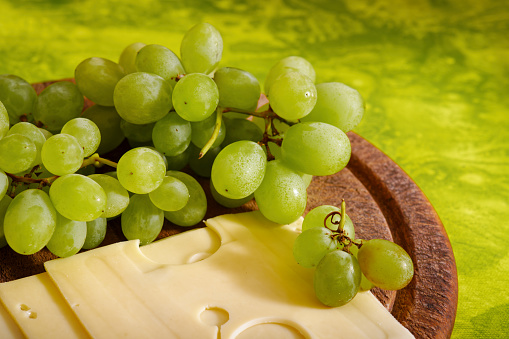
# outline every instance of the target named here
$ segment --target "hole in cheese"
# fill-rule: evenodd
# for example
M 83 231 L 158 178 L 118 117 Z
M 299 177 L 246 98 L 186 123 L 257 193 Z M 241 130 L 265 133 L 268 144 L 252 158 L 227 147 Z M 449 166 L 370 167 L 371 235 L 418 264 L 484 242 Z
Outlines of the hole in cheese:
M 229 320 L 229 313 L 225 310 L 221 308 L 217 307 L 207 307 L 200 315 L 200 320 L 204 323 L 211 326 L 215 326 L 219 327 L 224 324 Z

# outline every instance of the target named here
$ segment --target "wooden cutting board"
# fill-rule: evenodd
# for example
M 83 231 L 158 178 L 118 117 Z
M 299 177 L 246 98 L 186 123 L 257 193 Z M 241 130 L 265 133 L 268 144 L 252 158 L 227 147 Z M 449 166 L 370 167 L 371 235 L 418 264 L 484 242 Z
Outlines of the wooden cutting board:
M 347 204 L 347 212 L 355 225 L 356 237 L 360 239 L 385 238 L 400 244 L 412 257 L 415 267 L 415 275 L 409 286 L 398 292 L 376 289 L 372 291 L 398 321 L 406 327 L 418 338 L 449 338 L 454 325 L 458 298 L 457 272 L 453 253 L 448 237 L 440 220 L 433 207 L 420 189 L 402 169 L 381 151 L 357 134 L 348 133 L 352 146 L 352 156 L 347 168 L 332 176 L 322 177 L 314 177 L 308 189 L 308 201 L 306 213 L 314 207 L 325 204 L 339 206 L 344 198 Z M 6 246 L 0 250 L 0 283 L 44 272 L 43 262 L 56 258 L 46 249 L 30 256 L 19 255 Z M 256 204 L 253 200 L 238 208 L 228 209 L 216 203 L 211 197 L 208 178 L 197 178 L 204 188 L 208 199 L 207 218 L 229 213 L 235 213 L 257 209 Z M 120 227 L 119 219 L 110 220 L 106 238 L 102 245 L 125 240 Z M 173 225 L 166 220 L 158 239 L 190 229 Z M 116 161 L 127 147 L 125 141 L 116 152 L 104 156 Z M 34 85 L 38 93 L 51 82 Z M 86 108 L 92 103 L 86 101 Z M 204 227 L 203 223 L 194 227 Z

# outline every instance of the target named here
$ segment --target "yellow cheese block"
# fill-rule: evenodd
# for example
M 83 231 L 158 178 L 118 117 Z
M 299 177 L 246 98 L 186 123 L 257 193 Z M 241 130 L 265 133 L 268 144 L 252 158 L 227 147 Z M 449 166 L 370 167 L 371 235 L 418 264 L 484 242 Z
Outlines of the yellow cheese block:
M 258 211 L 232 215 L 226 215 L 206 221 L 208 228 L 188 232 L 168 238 L 140 249 L 137 241 L 122 242 L 79 254 L 69 258 L 50 261 L 45 264 L 47 271 L 73 311 L 93 338 L 251 338 L 258 337 L 325 338 L 413 338 L 410 332 L 397 322 L 370 292 L 360 293 L 350 304 L 337 308 L 329 308 L 319 303 L 314 295 L 312 284 L 313 270 L 303 268 L 296 264 L 292 255 L 293 242 L 298 234 L 301 222 L 284 226 L 268 222 Z

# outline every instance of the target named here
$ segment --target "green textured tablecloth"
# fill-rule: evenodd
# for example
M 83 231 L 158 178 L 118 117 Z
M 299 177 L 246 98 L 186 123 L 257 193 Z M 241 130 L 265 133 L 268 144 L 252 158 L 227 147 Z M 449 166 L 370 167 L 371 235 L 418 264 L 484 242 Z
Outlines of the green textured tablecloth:
M 177 52 L 184 32 L 197 22 L 206 21 L 217 27 L 222 34 L 225 48 L 221 65 L 243 68 L 253 73 L 262 83 L 269 68 L 281 57 L 298 54 L 312 62 L 317 72 L 317 82 L 340 81 L 358 89 L 368 103 L 366 115 L 356 131 L 391 157 L 415 180 L 428 197 L 440 216 L 450 237 L 457 263 L 459 279 L 459 302 L 453 338 L 501 338 L 509 335 L 509 90 L 509 7 L 506 1 L 449 0 L 389 1 L 275 0 L 266 5 L 259 1 L 198 0 L 186 1 L 72 1 L 68 0 L 40 1 L 0 0 L 0 73 L 16 74 L 32 82 L 71 77 L 77 64 L 89 56 L 100 56 L 115 60 L 124 47 L 135 41 L 163 44 Z

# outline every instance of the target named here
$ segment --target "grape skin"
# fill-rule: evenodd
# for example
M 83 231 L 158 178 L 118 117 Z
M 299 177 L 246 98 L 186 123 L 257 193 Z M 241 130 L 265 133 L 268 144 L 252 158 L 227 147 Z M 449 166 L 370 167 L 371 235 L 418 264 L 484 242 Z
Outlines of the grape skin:
M 293 254 L 295 259 L 301 266 L 309 268 L 316 267 L 325 254 L 337 248 L 338 244 L 332 237 L 332 231 L 323 227 L 317 227 L 302 232 L 295 240 L 293 250 Z
M 283 161 L 290 167 L 301 172 L 317 176 L 322 176 L 335 174 L 344 168 L 348 164 L 351 154 L 351 147 L 350 142 L 346 134 L 339 129 L 329 124 L 318 122 L 305 122 L 294 125 L 287 130 L 284 137 L 281 149 Z
M 146 124 L 155 122 L 164 117 L 172 108 L 172 89 L 171 85 L 158 75 L 141 72 L 135 72 L 127 75 L 118 81 L 113 94 L 115 108 L 120 116 L 125 120 L 134 124 Z
M 0 139 L 2 139 L 7 133 L 9 129 L 9 125 L 10 125 L 8 112 L 2 102 L 0 100 Z
M 35 189 L 28 189 L 18 194 L 11 202 L 6 212 L 4 220 L 4 232 L 7 242 L 12 249 L 18 253 L 28 255 L 33 254 L 44 248 L 51 238 L 56 226 L 57 218 L 57 213 L 50 199 L 46 193 L 41 190 Z
M 117 177 L 124 188 L 134 193 L 141 194 L 147 194 L 154 190 L 162 183 L 166 170 L 165 164 L 160 154 L 154 150 L 144 147 L 139 147 L 127 151 L 120 159 L 117 166 Z
M 198 181 L 191 176 L 185 173 L 177 171 L 168 171 L 167 175 L 175 178 L 181 181 L 187 186 L 189 193 L 189 201 L 183 208 L 177 211 L 165 211 L 164 214 L 165 218 L 171 222 L 179 226 L 192 226 L 197 224 L 202 221 L 207 211 L 207 199 L 204 191 L 202 187 L 198 182 Z
M 315 270 L 313 282 L 316 296 L 325 305 L 333 307 L 341 306 L 352 300 L 358 292 L 361 280 L 361 270 L 357 259 L 352 255 L 341 250 L 336 250 L 326 254 L 320 261 Z
M 84 59 L 76 68 L 75 71 L 75 78 L 76 84 L 80 91 L 88 98 L 95 103 L 102 106 L 114 106 L 113 94 L 115 87 L 118 82 L 125 74 L 123 68 L 118 64 L 108 59 L 96 57 Z
M 19 134 L 12 134 L 0 139 L 0 154 L 2 155 L 0 158 L 0 168 L 6 172 L 11 173 L 20 173 L 30 168 L 36 159 L 37 153 L 36 145 L 27 137 Z
M 404 288 L 412 279 L 414 272 L 413 262 L 407 252 L 400 246 L 390 241 L 382 239 L 374 239 L 364 242 L 359 250 L 358 255 L 359 263 L 363 273 L 369 281 L 370 281 L 376 286 L 388 290 L 398 290 Z
M 134 194 L 131 198 L 129 205 L 121 216 L 121 221 L 122 231 L 125 237 L 129 240 L 140 239 L 140 245 L 144 245 L 153 241 L 159 234 L 162 228 L 164 221 L 164 215 L 163 211 L 156 207 L 151 201 L 148 194 Z
M 98 218 L 91 221 L 86 222 L 87 228 L 85 241 L 82 247 L 84 249 L 90 249 L 98 247 L 101 244 L 105 237 L 107 228 L 107 218 Z
M 49 172 L 60 176 L 76 172 L 81 166 L 83 162 L 83 148 L 75 137 L 67 134 L 57 134 L 50 137 L 43 145 L 41 155 L 43 164 Z
M 217 66 L 222 57 L 223 43 L 221 35 L 217 29 L 208 23 L 199 23 L 187 31 L 182 40 L 180 48 L 180 53 L 183 65 L 187 73 L 201 73 L 208 74 L 214 70 Z
M 132 73 L 137 72 L 137 69 L 135 63 L 136 58 L 138 51 L 147 45 L 141 42 L 135 42 L 125 47 L 121 54 L 120 53 L 118 64 L 123 67 L 125 73 L 128 74 Z
M 265 175 L 262 182 L 254 193 L 255 200 L 262 214 L 268 219 L 274 222 L 282 224 L 288 224 L 293 222 L 299 218 L 303 213 L 306 207 L 307 199 L 306 187 L 299 174 L 287 167 L 279 160 L 275 160 L 267 163 Z
M 106 211 L 106 194 L 100 185 L 93 180 L 85 176 L 78 174 L 67 174 L 56 179 L 51 185 L 49 193 L 51 200 L 55 208 L 60 214 L 69 219 L 79 221 L 91 221 L 101 216 Z
M 79 252 L 85 242 L 87 229 L 86 222 L 70 220 L 57 213 L 57 220 L 55 229 L 51 238 L 46 246 L 50 252 L 59 257 L 69 257 Z
M 253 193 L 261 184 L 265 174 L 265 168 L 267 164 L 266 156 L 260 145 L 251 141 L 243 140 L 231 144 L 224 148 L 217 156 L 212 166 L 211 177 L 217 192 L 230 199 L 241 199 L 246 197 Z
M 66 134 L 74 136 L 83 149 L 83 157 L 87 157 L 93 154 L 98 148 L 101 142 L 101 135 L 100 131 L 98 127 L 92 120 L 84 118 L 76 118 L 69 121 L 62 127 L 61 134 Z

